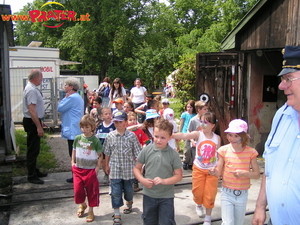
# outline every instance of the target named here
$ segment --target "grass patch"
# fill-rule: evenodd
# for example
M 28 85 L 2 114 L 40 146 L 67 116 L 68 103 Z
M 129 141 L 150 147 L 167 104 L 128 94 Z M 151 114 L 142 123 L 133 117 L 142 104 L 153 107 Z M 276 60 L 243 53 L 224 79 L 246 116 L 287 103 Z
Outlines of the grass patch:
M 50 136 L 46 132 L 43 138 L 41 138 L 40 151 L 39 155 L 37 159 L 37 168 L 44 172 L 58 167 L 57 160 L 55 159 L 55 155 L 49 150 L 51 149 L 47 142 L 47 138 Z M 19 145 L 19 152 L 16 154 L 19 156 L 26 156 L 27 147 L 26 142 L 27 144 L 27 139 L 26 141 L 27 136 L 26 132 L 24 130 L 18 129 L 15 134 L 16 136 L 16 142 L 18 147 Z M 13 165 L 13 176 L 22 176 L 27 175 L 26 163 L 23 164 Z

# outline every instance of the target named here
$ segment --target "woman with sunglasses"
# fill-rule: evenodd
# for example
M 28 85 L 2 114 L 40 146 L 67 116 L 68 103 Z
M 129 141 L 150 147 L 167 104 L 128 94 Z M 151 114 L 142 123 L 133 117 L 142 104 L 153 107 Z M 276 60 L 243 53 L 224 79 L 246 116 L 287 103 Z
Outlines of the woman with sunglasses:
M 220 146 L 221 141 L 220 136 L 214 133 L 214 130 L 216 126 L 216 118 L 215 114 L 211 112 L 207 112 L 200 117 L 200 122 L 201 130 L 188 133 L 181 133 L 173 134 L 173 138 L 178 139 L 183 139 L 185 140 L 192 139 L 196 140 L 196 151 L 195 158 L 193 162 L 192 183 L 192 187 L 193 199 L 196 204 L 196 212 L 199 217 L 204 217 L 203 206 L 206 208 L 206 212 L 203 225 L 211 225 L 211 216 L 212 210 L 214 206 L 215 198 L 217 193 L 218 181 L 218 177 L 210 173 L 213 171 L 217 165 L 217 150 Z

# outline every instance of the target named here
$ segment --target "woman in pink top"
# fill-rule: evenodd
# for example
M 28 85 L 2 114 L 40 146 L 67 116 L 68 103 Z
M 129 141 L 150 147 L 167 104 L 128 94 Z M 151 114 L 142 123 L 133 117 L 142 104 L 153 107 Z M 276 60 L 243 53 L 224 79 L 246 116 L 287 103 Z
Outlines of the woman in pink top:
M 250 136 L 247 134 L 248 126 L 246 122 L 240 119 L 236 119 L 229 122 L 229 127 L 226 131 L 229 144 L 223 146 L 218 149 L 218 154 L 219 158 L 217 168 L 216 170 L 212 172 L 222 176 L 221 210 L 222 212 L 222 225 L 243 225 L 245 215 L 248 196 L 248 190 L 250 187 L 250 179 L 259 179 L 260 175 L 259 167 L 256 158 L 258 154 L 256 150 L 248 146 L 247 145 Z

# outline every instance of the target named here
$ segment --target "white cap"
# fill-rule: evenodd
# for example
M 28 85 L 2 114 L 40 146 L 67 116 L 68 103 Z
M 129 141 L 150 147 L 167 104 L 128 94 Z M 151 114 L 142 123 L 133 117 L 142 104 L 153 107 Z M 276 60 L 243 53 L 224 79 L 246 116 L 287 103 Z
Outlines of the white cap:
M 232 133 L 240 133 L 244 132 L 247 133 L 248 127 L 247 123 L 243 120 L 239 119 L 235 119 L 233 120 L 229 123 L 229 127 L 223 132 Z

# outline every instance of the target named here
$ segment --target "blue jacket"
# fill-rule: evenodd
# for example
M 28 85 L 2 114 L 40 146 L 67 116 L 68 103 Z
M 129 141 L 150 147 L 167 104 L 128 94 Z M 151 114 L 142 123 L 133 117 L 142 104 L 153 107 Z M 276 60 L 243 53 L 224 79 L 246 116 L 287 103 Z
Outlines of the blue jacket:
M 58 106 L 57 111 L 61 113 L 62 115 L 61 134 L 62 138 L 70 140 L 74 140 L 76 136 L 82 133 L 79 124 L 84 112 L 84 102 L 82 98 L 78 93 L 75 93 L 65 98 L 62 99 Z

